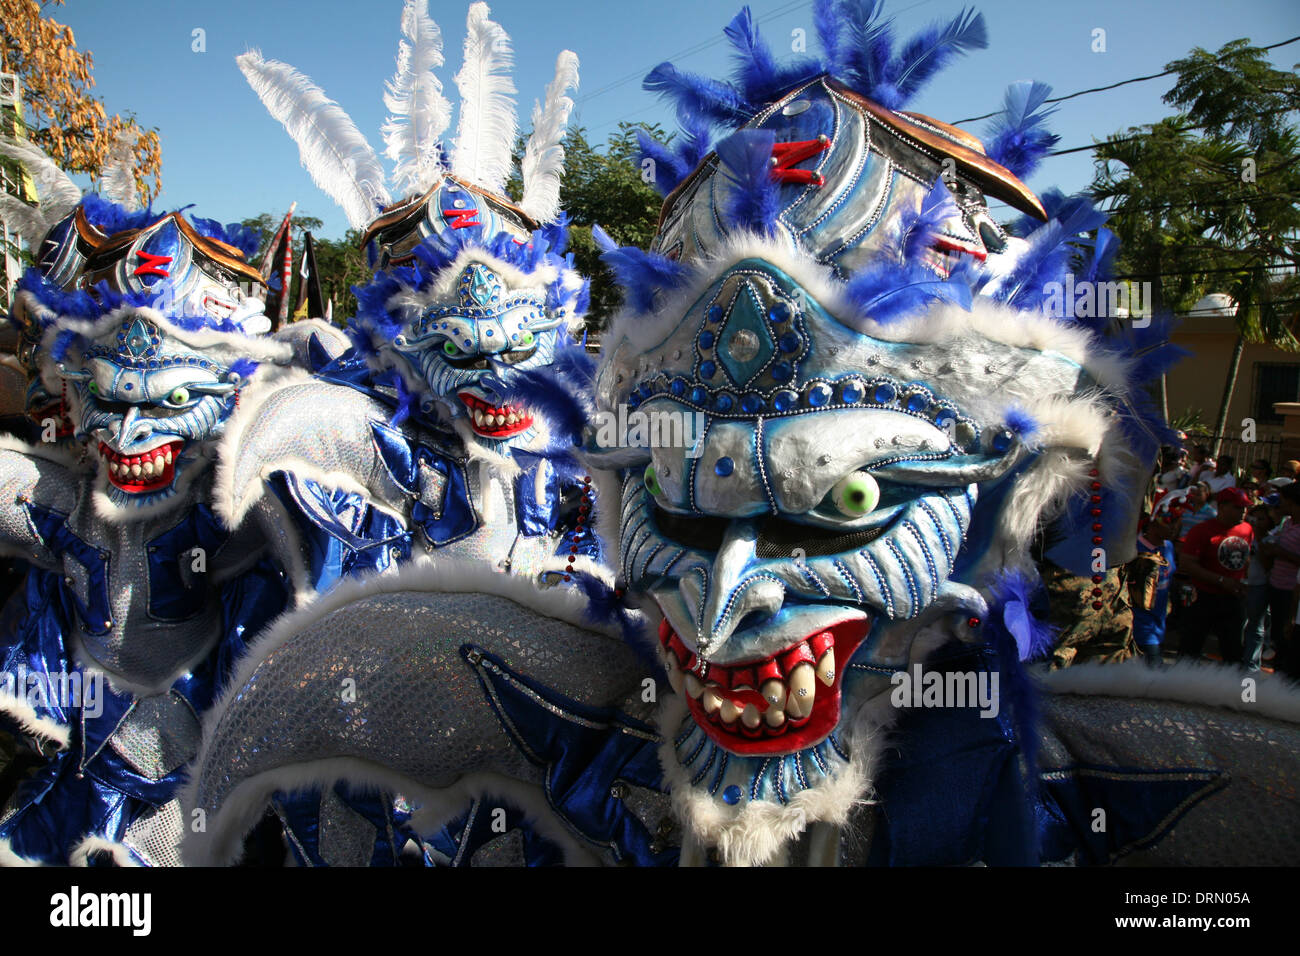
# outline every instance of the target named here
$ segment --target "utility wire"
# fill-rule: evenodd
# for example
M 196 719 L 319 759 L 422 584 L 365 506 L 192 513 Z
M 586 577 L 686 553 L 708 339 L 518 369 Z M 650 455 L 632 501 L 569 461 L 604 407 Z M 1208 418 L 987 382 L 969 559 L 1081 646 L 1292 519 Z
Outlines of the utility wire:
M 1103 86 L 1086 89 L 1062 96 L 1046 99 L 1044 103 L 1058 103 L 1086 95 L 1107 91 L 1138 82 L 1142 82 L 1174 74 L 1175 70 L 1167 69 L 1161 72 L 1143 76 L 1134 77 Z M 954 126 L 997 116 L 1004 111 L 997 110 L 992 112 L 955 121 Z M 1265 50 L 1270 50 L 1296 42 L 1300 40 L 1300 35 L 1259 48 Z M 1215 64 L 1206 64 L 1207 67 Z

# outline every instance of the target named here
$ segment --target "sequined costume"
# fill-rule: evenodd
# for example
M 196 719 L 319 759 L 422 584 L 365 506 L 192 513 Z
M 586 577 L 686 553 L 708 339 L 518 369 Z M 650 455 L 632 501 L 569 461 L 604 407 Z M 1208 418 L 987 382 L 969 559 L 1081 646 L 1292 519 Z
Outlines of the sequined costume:
M 88 196 L 53 228 L 35 267 L 19 282 L 16 310 L 26 329 L 40 328 L 38 361 L 44 382 L 65 384 L 75 444 L 4 442 L 0 450 L 0 550 L 33 566 L 22 591 L 4 610 L 0 712 L 8 725 L 44 746 L 49 761 L 21 784 L 0 818 L 0 855 L 6 863 L 114 862 L 123 865 L 176 863 L 181 821 L 173 793 L 199 739 L 199 718 L 247 638 L 284 609 L 291 584 L 304 574 L 292 546 L 274 554 L 286 517 L 270 503 L 237 535 L 225 530 L 212 511 L 211 493 L 213 449 L 246 386 L 277 375 L 295 356 L 292 345 L 261 334 L 269 329 L 260 300 L 247 293 L 261 277 L 246 263 L 256 236 L 209 220 L 125 208 Z
M 815 3 L 823 55 L 778 62 L 745 8 L 726 28 L 738 63 L 730 83 L 658 66 L 645 84 L 675 101 L 684 129 L 671 148 L 645 138 L 643 164 L 667 196 L 650 252 L 607 245 L 606 259 L 628 288 L 627 306 L 604 337 L 596 384 L 598 417 L 619 427 L 590 435 L 592 460 L 607 464 L 601 498 L 620 496 L 618 522 L 605 529 L 630 590 L 650 594 L 662 616 L 658 645 L 675 694 L 661 701 L 662 759 L 686 838 L 682 861 L 734 863 L 1033 864 L 1045 859 L 1104 862 L 1161 840 L 1182 814 L 1212 828 L 1199 801 L 1223 782 L 1223 761 L 1211 743 L 1184 753 L 1152 732 L 1151 748 L 1084 746 L 1085 737 L 1127 737 L 1126 713 L 1146 713 L 1149 730 L 1172 703 L 1042 700 L 1021 663 L 1050 650 L 1050 632 L 1030 612 L 1036 580 L 1027 545 L 1041 528 L 1050 560 L 1095 582 L 1132 556 L 1137 509 L 1164 427 L 1140 385 L 1175 357 L 1159 319 L 1131 323 L 1079 307 L 1074 292 L 1106 279 L 1115 241 L 1089 203 L 1048 196 L 1046 206 L 1019 180 L 1053 142 L 1042 126 L 1046 86 L 1015 84 L 985 141 L 902 107 L 948 58 L 986 42 L 982 17 L 967 12 L 895 47 L 877 4 Z M 1296 774 L 1296 696 L 1276 681 L 1240 759 L 1254 775 L 1230 799 Z M 702 439 L 692 446 L 638 443 L 631 435 L 634 414 L 641 421 L 702 418 Z M 1142 693 L 1179 699 L 1204 675 L 1182 671 L 1145 682 Z M 1124 697 L 1134 676 L 1119 666 L 1095 672 L 1087 693 Z M 1014 234 L 991 220 L 986 196 L 1026 213 Z M 1111 832 L 1097 840 L 1088 835 L 1087 807 L 1112 813 Z M 1228 672 L 1203 678 L 1219 707 L 1236 678 Z M 1285 743 L 1283 765 L 1266 771 L 1261 757 L 1271 741 Z M 1204 732 L 1214 723 L 1206 708 L 1191 720 Z
M 228 836 L 273 807 L 297 863 L 306 865 L 590 861 L 650 862 L 672 858 L 653 735 L 641 720 L 647 667 L 623 642 L 639 615 L 621 603 L 592 531 L 592 482 L 572 455 L 590 411 L 590 361 L 572 339 L 587 307 L 587 283 L 573 268 L 559 196 L 563 135 L 577 78 L 577 57 L 563 51 L 523 154 L 519 204 L 503 196 L 515 138 L 509 39 L 481 2 L 470 6 L 459 129 L 447 148 L 440 141 L 451 112 L 433 68 L 441 64 L 441 35 L 422 2 L 411 0 L 402 14 L 405 39 L 386 103 L 401 116 L 385 129 L 404 199 L 389 203 L 376 157 L 336 108 L 328 111 L 333 140 L 350 144 L 351 168 L 330 166 L 340 149 L 319 154 L 313 131 L 325 125 L 322 93 L 285 65 L 246 53 L 239 63 L 250 83 L 299 144 L 304 162 L 362 232 L 376 276 L 357 292 L 360 311 L 348 322 L 355 349 L 306 380 L 268 392 L 228 435 L 219 484 L 229 524 L 238 527 L 249 504 L 275 494 L 311 526 L 311 583 L 322 595 L 259 642 L 208 733 L 192 800 L 214 823 L 186 852 L 197 862 L 231 862 L 240 849 Z M 256 786 L 241 773 L 213 780 L 204 769 L 241 756 L 246 730 L 278 712 L 305 729 L 300 738 L 275 740 Z M 396 697 L 374 688 L 447 686 L 454 695 Z M 625 809 L 621 788 L 635 806 L 662 805 L 653 818 Z M 419 116 L 399 104 L 416 88 L 423 90 Z M 307 659 L 323 666 L 324 683 L 303 679 Z M 358 737 L 349 729 L 358 716 L 375 732 Z M 346 678 L 355 700 L 342 700 L 334 685 Z M 342 622 L 385 622 L 380 633 Z M 372 751 L 400 738 L 407 751 Z M 269 693 L 237 692 L 251 682 Z M 555 606 L 559 620 L 537 616 Z M 304 133 L 303 114 L 318 120 Z
M 381 828 L 354 803 L 318 816 L 303 854 L 329 862 L 370 862 L 402 851 L 424 860 L 467 862 L 485 850 L 500 861 L 510 843 L 485 823 L 529 808 L 608 851 L 607 861 L 663 862 L 662 843 L 615 842 L 567 799 L 586 799 L 612 780 L 605 824 L 653 841 L 682 838 L 681 863 L 914 865 L 1107 863 L 1128 857 L 1181 862 L 1294 862 L 1300 699 L 1280 679 L 1261 681 L 1247 703 L 1236 674 L 1213 668 L 1072 667 L 1034 682 L 1024 663 L 1049 652 L 1051 631 L 1035 620 L 1030 541 L 1041 532 L 1048 557 L 1076 575 L 1100 575 L 1131 557 L 1138 502 L 1163 431 L 1140 386 L 1173 359 L 1161 321 L 1132 325 L 1077 310 L 1066 283 L 1104 281 L 1115 243 L 1088 202 L 1035 196 L 1020 179 L 1052 143 L 1042 124 L 1046 87 L 1019 83 L 984 141 L 901 107 L 948 58 L 984 43 L 983 18 L 967 13 L 895 48 L 877 5 L 818 1 L 813 7 L 824 56 L 778 63 L 745 9 L 726 29 L 739 61 L 734 85 L 657 67 L 646 85 L 675 96 L 685 129 L 670 148 L 646 139 L 644 160 L 667 198 L 651 251 L 607 246 L 606 259 L 626 289 L 626 308 L 604 337 L 585 449 L 600 487 L 599 536 L 658 630 L 656 670 L 630 660 L 575 690 L 572 673 L 591 653 L 580 630 L 537 648 L 534 629 L 586 623 L 581 611 L 467 564 L 412 568 L 368 592 L 360 585 L 281 622 L 248 660 L 208 727 L 185 807 L 204 811 L 210 826 L 187 841 L 187 860 L 229 863 L 277 787 L 357 779 L 401 795 L 401 826 Z M 560 772 L 575 734 L 593 747 L 611 723 L 640 741 L 633 761 L 643 781 L 645 747 L 657 745 L 680 835 L 631 805 L 631 776 L 603 758 L 576 776 Z M 384 661 L 429 633 L 437 638 L 401 671 L 434 711 L 414 713 L 381 682 L 357 679 L 355 701 L 340 700 L 334 678 L 387 673 Z M 655 690 L 655 728 L 647 727 L 633 687 L 640 671 Z M 1027 214 L 1013 232 L 992 221 L 986 196 Z M 309 727 L 304 742 L 261 748 L 274 727 Z M 521 832 L 509 860 L 550 862 Z M 1232 812 L 1267 791 L 1269 818 Z M 348 664 L 322 673 L 313 651 Z M 511 783 L 509 760 L 528 760 Z

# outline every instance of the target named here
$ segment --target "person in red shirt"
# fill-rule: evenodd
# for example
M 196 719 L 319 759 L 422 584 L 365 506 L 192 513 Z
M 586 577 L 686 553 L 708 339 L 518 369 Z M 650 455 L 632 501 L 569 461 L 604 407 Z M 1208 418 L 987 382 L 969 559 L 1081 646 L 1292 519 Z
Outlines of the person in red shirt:
M 1227 488 L 1216 495 L 1217 515 L 1194 527 L 1185 537 L 1180 554 L 1180 567 L 1191 579 L 1196 591 L 1196 601 L 1187 618 L 1179 657 L 1200 657 L 1206 638 L 1212 633 L 1218 638 L 1222 659 L 1229 663 L 1240 663 L 1245 612 L 1244 602 L 1245 584 L 1254 529 L 1244 521 L 1245 510 L 1249 505 L 1249 498 L 1241 489 Z

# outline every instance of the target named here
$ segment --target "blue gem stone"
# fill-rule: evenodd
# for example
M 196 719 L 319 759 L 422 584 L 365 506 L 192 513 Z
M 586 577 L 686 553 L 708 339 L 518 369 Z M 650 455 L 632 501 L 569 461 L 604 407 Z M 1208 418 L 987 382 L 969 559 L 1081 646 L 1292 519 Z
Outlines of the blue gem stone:
M 782 412 L 788 411 L 796 407 L 798 400 L 798 394 L 789 390 L 783 390 L 776 393 L 773 399 L 773 405 L 776 410 Z
M 721 457 L 716 462 L 714 468 L 716 474 L 721 477 L 726 477 L 732 474 L 734 470 L 734 461 L 729 457 Z
M 714 400 L 714 407 L 717 411 L 725 413 L 730 411 L 734 403 L 732 396 L 724 393 L 716 396 Z
M 707 398 L 707 390 L 701 386 L 695 386 L 690 393 L 690 398 L 693 403 L 698 404 L 703 404 Z
M 641 402 L 640 396 L 635 391 L 629 395 L 627 400 L 627 404 L 630 409 L 635 409 Z
M 791 366 L 787 363 L 778 363 L 771 368 L 770 373 L 773 379 L 778 382 L 785 382 L 789 381 L 793 374 Z
M 681 378 L 674 378 L 670 384 L 669 389 L 672 394 L 679 397 L 685 394 L 687 382 Z
M 992 446 L 995 452 L 999 454 L 1005 453 L 1011 446 L 1013 438 L 1012 434 L 1008 431 L 1004 430 L 994 435 L 992 439 Z
M 716 363 L 711 360 L 707 360 L 701 363 L 699 371 L 700 376 L 704 378 L 711 378 L 716 374 L 717 368 Z
M 125 390 L 129 391 L 134 389 L 133 388 L 133 384 L 129 383 L 125 383 L 124 386 Z
M 468 349 L 472 347 L 472 341 L 467 339 L 468 340 L 464 340 L 464 347 Z
M 956 417 L 951 411 L 943 410 L 938 413 L 935 418 L 935 423 L 937 427 L 946 430 L 951 426 L 955 426 L 956 422 Z
M 823 383 L 819 383 L 811 387 L 806 394 L 806 399 L 809 406 L 814 407 L 820 407 L 826 404 L 830 400 L 832 392 L 829 386 Z
M 742 794 L 741 788 L 737 785 L 733 784 L 725 788 L 722 795 L 723 801 L 729 805 L 735 805 L 740 801 Z
M 918 413 L 923 412 L 929 405 L 929 397 L 923 393 L 915 393 L 907 397 L 906 402 L 906 407 L 908 411 Z
M 892 385 L 882 384 L 876 387 L 873 396 L 873 401 L 878 404 L 890 404 L 895 398 L 896 392 Z
M 860 382 L 853 381 L 844 384 L 842 387 L 841 396 L 843 402 L 850 404 L 860 401 L 864 395 L 864 388 Z
M 699 337 L 699 348 L 706 350 L 712 348 L 714 341 L 714 334 L 710 331 L 703 331 Z
M 707 321 L 711 323 L 720 321 L 723 316 L 723 310 L 721 306 L 715 305 L 709 307 L 707 314 Z
M 768 316 L 771 322 L 776 323 L 780 323 L 788 320 L 791 315 L 791 308 L 786 302 L 778 302 L 771 307 L 768 312 Z
M 797 351 L 802 343 L 800 336 L 796 333 L 792 332 L 787 332 L 781 336 L 778 342 L 778 346 L 782 352 L 791 353 Z
M 489 329 L 490 330 L 485 330 L 485 334 L 488 338 L 493 336 L 493 331 Z
M 745 413 L 752 414 L 759 412 L 763 407 L 763 401 L 760 396 L 751 393 L 745 396 L 741 402 L 741 408 Z

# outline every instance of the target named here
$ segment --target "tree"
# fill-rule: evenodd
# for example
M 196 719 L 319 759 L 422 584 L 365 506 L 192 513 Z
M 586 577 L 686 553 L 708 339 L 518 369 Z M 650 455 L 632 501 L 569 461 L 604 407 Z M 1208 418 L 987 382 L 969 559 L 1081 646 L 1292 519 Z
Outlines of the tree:
M 254 261 L 260 261 L 280 224 L 283 220 L 283 214 L 263 213 L 256 217 L 242 220 L 241 225 L 257 230 L 260 235 L 260 241 Z M 323 227 L 323 221 L 317 217 L 295 214 L 291 224 L 291 233 L 296 246 L 300 247 L 303 233 L 309 231 L 315 234 Z
M 64 0 L 0 0 L 0 63 L 4 72 L 16 74 L 23 92 L 26 115 L 19 115 L 6 106 L 5 131 L 10 136 L 21 127 L 26 137 L 68 171 L 87 173 L 97 179 L 119 136 L 131 143 L 137 189 L 143 199 L 150 199 L 160 192 L 161 151 L 157 129 L 143 130 L 134 117 L 108 116 L 102 103 L 90 92 L 94 84 L 91 53 L 77 50 L 72 29 L 43 16 L 45 7 Z
M 359 246 L 360 234 L 357 230 L 349 229 L 342 240 L 315 240 L 317 268 L 322 278 L 322 291 L 326 300 L 333 299 L 335 322 L 340 325 L 347 317 L 355 315 L 357 306 L 351 287 L 363 285 L 370 281 L 372 274 L 363 249 Z
M 647 248 L 655 235 L 662 197 L 641 178 L 636 134 L 640 128 L 661 141 L 665 137 L 659 126 L 621 122 L 617 131 L 610 136 L 603 150 L 592 146 L 583 127 L 570 128 L 565 138 L 565 172 L 562 195 L 564 208 L 571 220 L 570 245 L 577 270 L 591 281 L 591 302 L 586 321 L 588 330 L 595 332 L 602 330 L 621 303 L 621 293 L 611 274 L 600 260 L 600 252 L 592 235 L 592 225 L 598 225 L 620 244 Z M 507 185 L 507 192 L 518 200 L 521 186 L 517 172 Z M 522 139 L 517 152 L 523 154 Z
M 1238 303 L 1236 322 L 1238 334 L 1217 417 L 1215 434 L 1223 434 L 1245 342 L 1267 342 L 1288 350 L 1300 348 L 1292 330 L 1300 284 L 1300 136 L 1292 122 L 1300 103 L 1300 77 L 1271 67 L 1264 50 L 1238 38 L 1212 54 L 1200 48 L 1166 66 L 1179 77 L 1163 100 L 1183 113 L 1098 145 L 1094 197 L 1109 203 L 1113 227 L 1122 240 L 1121 268 L 1151 283 L 1157 304 L 1185 308 L 1207 291 L 1227 291 Z

